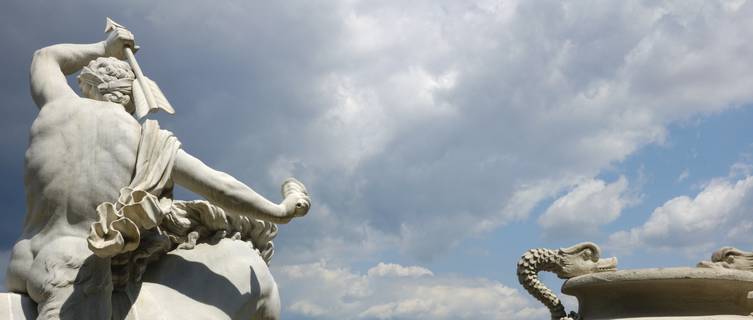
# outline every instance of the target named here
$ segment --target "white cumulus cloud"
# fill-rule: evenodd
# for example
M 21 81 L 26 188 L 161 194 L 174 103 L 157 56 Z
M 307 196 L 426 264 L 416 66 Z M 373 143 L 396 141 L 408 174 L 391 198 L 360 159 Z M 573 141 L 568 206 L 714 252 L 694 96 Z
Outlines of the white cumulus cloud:
M 383 277 L 387 276 L 398 277 L 410 277 L 429 276 L 433 276 L 433 273 L 429 270 L 425 268 L 417 266 L 409 266 L 405 267 L 398 264 L 390 263 L 388 264 L 381 262 L 374 267 L 370 268 L 367 273 L 370 277 L 380 276 Z
M 290 313 L 288 317 L 303 317 L 307 319 L 522 319 L 540 319 L 548 316 L 548 310 L 524 296 L 525 292 L 521 290 L 510 288 L 496 281 L 480 278 L 441 275 L 425 276 L 415 276 L 416 274 L 429 275 L 433 274 L 429 269 L 380 263 L 365 274 L 329 265 L 323 261 L 315 263 L 281 267 L 276 270 L 275 276 L 279 283 L 284 298 L 290 306 L 286 312 Z M 384 274 L 378 270 L 389 270 Z
M 282 156 L 290 174 L 309 175 L 319 203 L 323 203 L 352 230 L 362 230 L 364 221 L 374 230 L 398 239 L 400 253 L 425 261 L 445 253 L 468 236 L 499 228 L 512 220 L 527 219 L 535 208 L 565 191 L 572 191 L 547 209 L 541 224 L 550 235 L 573 226 L 575 211 L 584 210 L 589 233 L 616 219 L 621 210 L 633 203 L 625 180 L 600 184 L 595 176 L 647 145 L 664 142 L 669 124 L 735 107 L 753 101 L 753 48 L 746 39 L 753 30 L 753 5 L 728 6 L 725 2 L 602 2 L 434 1 L 369 3 L 350 1 L 336 4 L 329 21 L 341 29 L 324 47 L 313 46 L 315 61 L 327 61 L 332 68 L 304 75 L 313 83 L 299 82 L 316 93 L 307 112 L 313 121 L 303 126 L 298 149 L 287 149 Z M 318 232 L 303 220 L 290 231 L 330 238 L 332 233 Z
M 569 235 L 576 235 L 581 238 L 585 236 L 592 236 L 596 234 L 599 227 L 617 219 L 624 208 L 636 203 L 637 197 L 631 193 L 628 187 L 629 183 L 624 176 L 620 176 L 616 181 L 610 183 L 597 179 L 589 179 L 578 184 L 569 192 L 556 200 L 548 207 L 543 215 L 539 217 L 538 222 L 547 233 L 551 236 L 563 237 Z
M 661 206 L 655 209 L 647 220 L 640 226 L 612 234 L 609 239 L 609 246 L 619 250 L 629 251 L 637 248 L 682 249 L 688 252 L 703 252 L 719 246 L 749 243 L 753 238 L 753 218 L 750 214 L 753 209 L 753 176 L 745 176 L 740 178 L 730 177 L 713 179 L 695 196 L 678 196 L 667 201 Z

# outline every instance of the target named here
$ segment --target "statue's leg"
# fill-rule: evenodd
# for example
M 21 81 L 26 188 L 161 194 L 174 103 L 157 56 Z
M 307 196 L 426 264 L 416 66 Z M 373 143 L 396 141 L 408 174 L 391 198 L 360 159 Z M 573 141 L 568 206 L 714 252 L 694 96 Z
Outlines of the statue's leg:
M 104 259 L 94 256 L 86 245 L 85 239 L 72 237 L 60 237 L 50 242 L 41 249 L 33 261 L 27 285 L 28 293 L 38 304 L 38 320 L 59 319 L 93 320 L 110 319 L 111 315 L 111 301 L 112 285 L 109 259 Z
M 7 268 L 5 283 L 6 289 L 12 292 L 24 294 L 27 293 L 26 284 L 26 279 L 28 279 L 33 259 L 33 255 L 30 246 L 30 239 L 20 239 L 14 246 L 12 250 L 10 263 Z
M 195 315 L 203 315 L 202 319 L 237 319 L 276 320 L 280 319 L 280 300 L 278 290 L 273 278 L 265 262 L 249 244 L 239 240 L 223 239 L 215 244 L 199 243 L 192 249 L 179 249 L 172 251 L 147 267 L 140 293 L 135 304 L 140 319 L 146 318 L 145 314 L 157 314 L 155 308 L 162 312 L 167 319 L 200 319 Z M 149 301 L 168 302 L 176 308 L 164 308 L 160 304 Z
M 277 286 L 273 279 L 271 279 L 271 284 L 267 290 L 262 294 L 266 295 L 260 304 L 256 313 L 252 319 L 259 320 L 279 320 L 281 311 L 281 304 L 280 300 L 279 293 Z

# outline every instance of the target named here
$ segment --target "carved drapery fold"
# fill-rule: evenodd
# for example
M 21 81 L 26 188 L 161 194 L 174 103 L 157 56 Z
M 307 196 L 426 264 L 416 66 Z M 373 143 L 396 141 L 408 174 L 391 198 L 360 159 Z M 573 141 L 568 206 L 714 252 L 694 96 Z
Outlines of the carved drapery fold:
M 141 190 L 133 190 L 129 188 L 123 188 L 120 192 L 120 197 L 115 204 L 107 202 L 101 204 L 96 208 L 100 219 L 92 225 L 88 241 L 89 247 L 97 256 L 106 258 L 135 250 L 141 242 L 141 231 L 155 228 L 161 223 L 164 216 L 171 209 L 160 206 L 160 201 L 153 195 Z M 162 205 L 169 204 L 163 201 Z
M 155 229 L 157 235 L 169 238 L 171 244 L 167 251 L 175 248 L 192 249 L 197 243 L 208 242 L 228 237 L 249 242 L 268 264 L 274 252 L 273 240 L 277 234 L 277 224 L 228 212 L 204 200 L 186 201 L 174 201 L 172 195 L 173 182 L 170 178 L 175 156 L 180 144 L 170 131 L 160 130 L 157 121 L 147 120 L 142 126 L 142 135 L 139 145 L 134 177 L 128 187 L 121 188 L 119 199 L 115 203 L 105 202 L 96 207 L 100 219 L 92 224 L 88 241 L 90 249 L 98 256 L 108 258 L 126 254 L 139 248 L 145 231 Z
M 138 148 L 134 175 L 129 186 L 122 188 L 119 197 L 115 203 L 105 202 L 99 205 L 96 209 L 99 217 L 98 221 L 92 224 L 88 239 L 89 248 L 98 256 L 107 258 L 133 251 L 139 246 L 142 232 L 156 227 L 161 223 L 163 218 L 171 209 L 173 200 L 172 195 L 173 184 L 170 175 L 180 143 L 171 132 L 160 129 L 158 122 L 153 120 L 146 120 L 142 126 L 141 137 Z

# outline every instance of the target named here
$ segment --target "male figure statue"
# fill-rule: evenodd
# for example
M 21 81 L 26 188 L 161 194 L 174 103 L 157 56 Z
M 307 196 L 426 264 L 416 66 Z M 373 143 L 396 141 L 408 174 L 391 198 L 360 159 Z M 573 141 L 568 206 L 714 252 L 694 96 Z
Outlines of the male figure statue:
M 177 140 L 168 131 L 160 130 L 155 121 L 147 121 L 143 127 L 134 119 L 131 86 L 134 76 L 127 63 L 122 60 L 125 46 L 134 48 L 134 36 L 125 29 L 116 29 L 102 42 L 91 44 L 58 44 L 38 50 L 33 57 L 30 78 L 32 96 L 40 111 L 31 128 L 29 145 L 26 155 L 25 184 L 27 199 L 27 214 L 21 239 L 14 247 L 6 281 L 9 291 L 27 294 L 38 304 L 38 319 L 110 319 L 117 316 L 113 313 L 113 259 L 112 246 L 128 243 L 128 231 L 116 232 L 117 223 L 108 220 L 114 209 L 104 206 L 122 198 L 124 186 L 158 200 L 155 208 L 165 209 L 164 200 L 169 200 L 173 181 L 204 197 L 212 204 L 242 217 L 284 223 L 307 213 L 310 203 L 304 186 L 292 178 L 283 184 L 285 199 L 279 204 L 272 203 L 229 175 L 211 168 L 181 149 Z M 84 68 L 79 80 L 84 97 L 80 97 L 67 85 L 66 76 Z M 147 236 L 157 228 L 141 225 L 129 228 L 137 235 Z M 92 235 L 98 232 L 104 237 L 101 243 L 91 241 Z M 273 310 L 258 317 L 263 318 L 277 318 Z M 160 217 L 150 216 L 152 224 L 159 225 Z M 95 249 L 104 250 L 102 254 L 93 255 Z M 92 226 L 102 222 L 98 229 Z

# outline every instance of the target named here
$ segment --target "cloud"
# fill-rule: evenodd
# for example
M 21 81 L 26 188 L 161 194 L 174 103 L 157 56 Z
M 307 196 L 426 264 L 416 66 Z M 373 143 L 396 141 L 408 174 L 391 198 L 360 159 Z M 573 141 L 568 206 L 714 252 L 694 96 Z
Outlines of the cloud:
M 663 143 L 670 123 L 732 108 L 753 100 L 753 65 L 747 57 L 753 50 L 745 40 L 753 8 L 748 3 L 735 8 L 718 2 L 636 3 L 606 4 L 599 2 L 422 2 L 398 6 L 391 2 L 372 4 L 353 2 L 338 5 L 341 31 L 324 55 L 339 52 L 340 64 L 316 78 L 319 97 L 327 107 L 313 107 L 312 122 L 303 127 L 302 149 L 283 152 L 289 162 L 302 164 L 292 174 L 314 175 L 312 190 L 319 190 L 319 199 L 346 224 L 359 228 L 364 220 L 375 230 L 399 238 L 401 253 L 426 261 L 444 253 L 470 235 L 496 229 L 510 221 L 526 219 L 537 206 L 608 169 L 647 144 Z M 611 222 L 630 201 L 625 194 L 615 200 L 602 202 L 605 211 L 589 228 Z M 556 206 L 547 214 L 567 223 L 565 209 Z M 605 191 L 614 198 L 618 184 Z
M 680 174 L 676 180 L 677 184 L 678 183 L 685 181 L 690 175 L 689 171 L 686 167 Z
M 392 264 L 394 263 L 387 264 L 380 262 L 377 266 L 370 268 L 367 273 L 369 277 L 412 277 L 429 276 L 433 276 L 432 272 L 426 268 L 415 266 L 404 267 L 398 264 Z
M 471 278 L 447 275 L 434 275 L 430 270 L 419 267 L 380 263 L 369 270 L 368 274 L 362 274 L 346 269 L 332 266 L 323 261 L 315 263 L 280 267 L 275 273 L 284 299 L 291 305 L 285 318 L 328 319 L 536 319 L 548 316 L 548 312 L 544 307 L 535 304 L 518 290 L 507 287 L 496 281 L 480 278 Z
M 678 196 L 667 201 L 661 206 L 655 209 L 647 220 L 640 226 L 612 234 L 609 239 L 609 247 L 628 252 L 637 248 L 678 249 L 688 252 L 699 252 L 710 250 L 722 245 L 747 244 L 753 239 L 750 235 L 753 230 L 753 219 L 749 214 L 753 207 L 753 175 L 738 178 L 730 177 L 712 179 L 695 197 L 685 196 Z
M 112 3 L 82 1 L 50 2 L 33 0 L 7 3 L 0 12 L 0 36 L 4 44 L 3 103 L 0 172 L 8 180 L 0 188 L 9 217 L 0 228 L 4 248 L 16 238 L 23 220 L 22 172 L 26 133 L 36 112 L 28 95 L 28 65 L 32 51 L 53 43 L 102 41 L 103 18 L 109 14 L 133 30 L 142 49 L 137 55 L 145 73 L 158 82 L 178 112 L 175 117 L 160 116 L 161 125 L 175 132 L 187 150 L 209 165 L 239 178 L 273 201 L 279 201 L 279 184 L 290 175 L 306 183 L 314 201 L 310 215 L 281 227 L 274 263 L 289 315 L 318 318 L 544 318 L 546 313 L 523 298 L 518 291 L 493 280 L 435 274 L 427 268 L 375 263 L 387 256 L 426 262 L 446 254 L 465 239 L 528 218 L 544 207 L 541 226 L 548 233 L 574 228 L 574 212 L 585 212 L 590 219 L 579 219 L 589 233 L 610 222 L 632 201 L 626 177 L 610 183 L 595 178 L 647 145 L 664 143 L 668 124 L 744 106 L 753 101 L 753 42 L 753 5 L 749 2 L 707 1 L 630 2 L 576 1 L 367 1 L 283 2 L 226 1 L 221 5 L 193 0 L 179 5 L 143 1 Z M 753 226 L 742 214 L 747 206 L 749 178 L 714 181 L 695 197 L 679 197 L 658 208 L 644 226 L 612 235 L 612 242 L 629 246 L 655 244 L 667 247 L 706 245 L 692 232 L 742 242 Z M 702 218 L 710 215 L 724 222 L 720 227 L 708 226 Z M 367 271 L 338 266 L 374 265 Z M 716 196 L 740 203 L 714 203 Z
M 575 235 L 580 238 L 584 236 L 593 236 L 598 232 L 598 228 L 613 221 L 619 217 L 623 209 L 634 204 L 639 200 L 628 189 L 628 181 L 624 176 L 620 176 L 618 180 L 608 184 L 604 180 L 594 179 L 589 179 L 578 184 L 569 192 L 556 200 L 548 207 L 543 215 L 539 217 L 538 222 L 550 237 L 565 238 L 569 235 Z
M 101 41 L 102 17 L 116 11 L 116 20 L 133 29 L 142 48 L 138 54 L 143 70 L 162 87 L 179 114 L 160 118 L 163 126 L 175 132 L 186 150 L 216 168 L 230 173 L 272 200 L 279 200 L 279 185 L 285 176 L 294 175 L 307 184 L 314 201 L 312 213 L 281 228 L 276 263 L 299 264 L 324 258 L 343 263 L 375 261 L 375 256 L 391 253 L 427 261 L 447 253 L 463 239 L 527 218 L 541 206 L 568 190 L 580 195 L 580 186 L 649 144 L 663 143 L 668 124 L 741 106 L 753 101 L 753 44 L 748 40 L 753 28 L 753 4 L 733 5 L 725 1 L 632 2 L 608 3 L 600 1 L 486 1 L 444 1 L 333 1 L 314 3 L 230 1 L 221 6 L 193 0 L 178 6 L 166 3 L 134 2 L 129 4 L 12 2 L 2 12 L 0 33 L 7 48 L 4 58 L 12 72 L 3 73 L 3 91 L 8 117 L 0 119 L 0 127 L 12 129 L 3 141 L 4 158 L 3 175 L 18 177 L 2 189 L 17 190 L 4 200 L 16 215 L 0 236 L 7 238 L 22 223 L 23 199 L 20 189 L 24 139 L 15 139 L 29 126 L 35 110 L 28 97 L 27 70 L 31 52 L 49 43 Z M 606 201 L 603 205 L 611 213 L 594 224 L 609 223 L 617 210 Z M 566 209 L 550 205 L 554 216 L 566 223 Z M 24 120 L 16 118 L 18 106 L 25 106 Z

